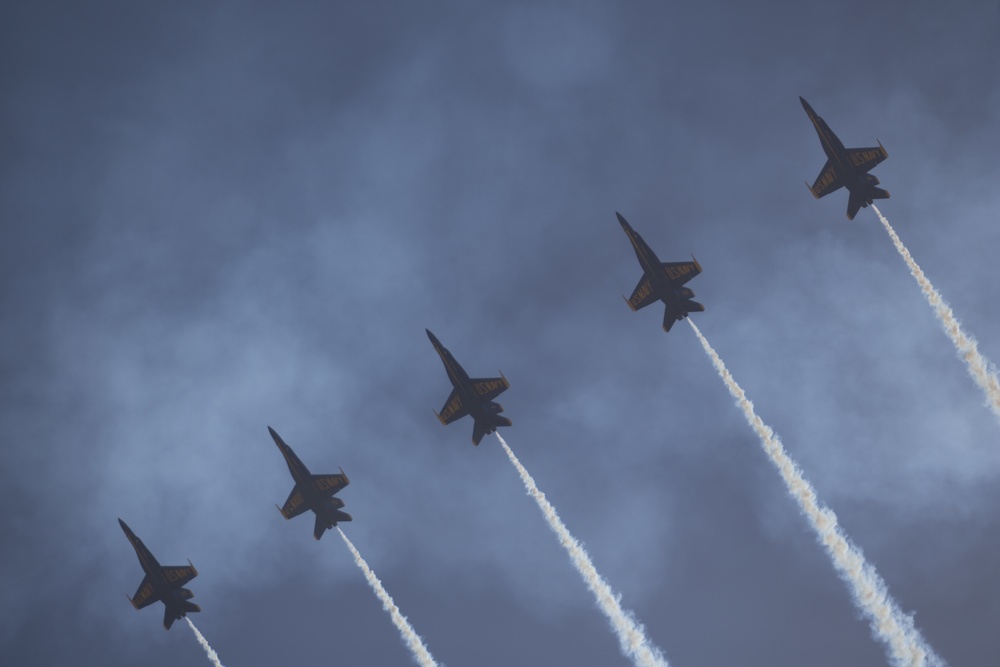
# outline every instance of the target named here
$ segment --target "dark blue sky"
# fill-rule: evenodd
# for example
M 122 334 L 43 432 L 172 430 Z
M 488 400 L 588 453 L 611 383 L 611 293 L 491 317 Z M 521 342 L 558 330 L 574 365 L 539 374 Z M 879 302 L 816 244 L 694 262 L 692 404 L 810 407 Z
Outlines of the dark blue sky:
M 172 665 L 206 660 L 186 626 L 162 632 L 160 608 L 135 612 L 127 602 L 142 572 L 115 518 L 122 516 L 164 564 L 195 562 L 195 621 L 229 667 L 323 661 L 341 664 L 411 664 L 407 650 L 336 534 L 314 542 L 311 518 L 285 522 L 277 512 L 293 483 L 265 427 L 274 426 L 314 472 L 348 472 L 346 531 L 439 660 L 450 665 L 626 665 L 615 638 L 492 435 L 474 449 L 468 420 L 443 428 L 434 417 L 451 388 L 423 329 L 430 328 L 474 377 L 503 372 L 513 385 L 501 400 L 514 424 L 503 435 L 673 666 L 881 665 L 886 659 L 686 323 L 664 335 L 657 307 L 632 314 L 624 302 L 641 273 L 613 212 L 621 211 L 665 262 L 696 255 L 705 272 L 689 284 L 706 307 L 696 321 L 790 452 L 938 652 L 954 665 L 983 665 L 1000 651 L 1000 583 L 995 572 L 1000 540 L 1000 428 L 872 211 L 846 221 L 846 192 L 815 201 L 806 188 L 823 167 L 823 150 L 796 97 L 803 95 L 849 147 L 883 143 L 891 157 L 874 170 L 893 197 L 879 206 L 988 357 L 1000 358 L 998 309 L 1000 53 L 998 4 L 888 1 L 873 3 L 299 3 L 187 3 L 155 8 L 127 3 L 34 3 L 0 9 L 0 362 L 4 435 L 0 455 L 1 662 L 13 664 Z

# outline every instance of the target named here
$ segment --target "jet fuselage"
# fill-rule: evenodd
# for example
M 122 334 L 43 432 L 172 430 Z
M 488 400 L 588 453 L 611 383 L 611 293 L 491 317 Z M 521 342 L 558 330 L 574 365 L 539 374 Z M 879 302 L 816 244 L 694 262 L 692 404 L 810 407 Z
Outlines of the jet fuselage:
M 319 526 L 323 526 L 324 530 L 336 526 L 339 521 L 351 521 L 352 517 L 345 512 L 340 511 L 345 505 L 344 500 L 332 495 L 326 496 L 317 485 L 315 477 L 306 466 L 272 428 L 268 427 L 269 431 L 282 454 L 295 483 L 293 494 L 296 490 L 302 497 L 306 508 L 314 512 L 317 518 L 316 524 L 317 528 L 316 535 L 322 535 Z
M 122 519 L 118 521 L 134 549 L 145 575 L 145 581 L 153 587 L 153 600 L 158 600 L 163 602 L 165 606 L 164 625 L 168 629 L 173 622 L 185 616 L 187 611 L 200 611 L 199 606 L 185 601 L 192 598 L 193 594 L 190 590 L 179 585 L 172 579 L 180 568 L 164 568 L 142 541 L 134 533 Z M 137 603 L 130 598 L 134 606 Z
M 466 414 L 471 415 L 475 423 L 473 433 L 473 443 L 478 445 L 484 435 L 495 432 L 498 426 L 510 426 L 512 421 L 500 415 L 504 407 L 491 399 L 508 389 L 509 384 L 502 374 L 500 378 L 471 378 L 464 369 L 455 359 L 448 349 L 444 347 L 432 332 L 425 330 L 428 336 L 444 365 L 449 379 L 453 387 L 453 391 L 445 408 L 437 417 L 445 424 Z M 457 395 L 457 405 L 452 406 L 452 401 Z M 454 407 L 455 411 L 448 413 L 449 407 Z
M 630 240 L 644 274 L 648 281 L 648 286 L 642 284 L 633 295 L 636 302 L 645 304 L 651 294 L 666 306 L 668 311 L 682 313 L 686 316 L 688 312 L 705 310 L 702 305 L 692 300 L 695 295 L 691 289 L 682 284 L 701 271 L 697 263 L 663 263 L 651 248 L 620 213 L 615 212 L 619 222 Z M 631 307 L 636 307 L 632 300 L 626 299 Z
M 858 207 L 866 207 L 876 199 L 885 198 L 889 196 L 885 190 L 875 187 L 880 184 L 879 179 L 867 171 L 887 156 L 881 145 L 868 149 L 847 149 L 839 138 L 829 127 L 823 118 L 818 115 L 804 98 L 800 97 L 801 103 L 816 131 L 828 161 L 828 165 L 833 167 L 833 173 L 822 174 L 817 184 L 821 190 L 832 184 L 834 178 L 840 183 L 829 191 L 833 191 L 842 184 L 851 194 L 848 217 L 852 220 Z M 825 191 L 818 195 L 816 191 L 810 188 L 815 196 L 823 196 Z

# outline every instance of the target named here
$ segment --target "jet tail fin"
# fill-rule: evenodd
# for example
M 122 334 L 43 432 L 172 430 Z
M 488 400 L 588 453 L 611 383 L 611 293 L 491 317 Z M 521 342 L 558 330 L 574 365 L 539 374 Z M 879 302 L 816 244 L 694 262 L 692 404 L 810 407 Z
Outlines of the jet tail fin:
M 873 199 L 886 199 L 890 198 L 890 193 L 886 190 L 879 188 L 872 188 L 872 192 L 871 195 Z

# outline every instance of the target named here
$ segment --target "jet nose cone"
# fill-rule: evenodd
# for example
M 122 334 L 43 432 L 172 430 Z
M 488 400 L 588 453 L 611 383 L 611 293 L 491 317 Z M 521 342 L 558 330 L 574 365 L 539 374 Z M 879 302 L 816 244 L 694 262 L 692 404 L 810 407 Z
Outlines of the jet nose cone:
M 435 347 L 439 347 L 440 343 L 436 336 L 428 329 L 425 330 L 429 339 Z
M 623 227 L 628 229 L 629 225 L 625 218 L 620 213 L 616 211 L 616 216 L 618 220 Z
M 799 96 L 800 102 L 804 110 L 810 115 L 814 115 L 814 111 L 807 101 L 803 97 Z
M 127 524 L 120 518 L 118 518 L 119 523 L 123 530 L 127 531 L 129 530 Z

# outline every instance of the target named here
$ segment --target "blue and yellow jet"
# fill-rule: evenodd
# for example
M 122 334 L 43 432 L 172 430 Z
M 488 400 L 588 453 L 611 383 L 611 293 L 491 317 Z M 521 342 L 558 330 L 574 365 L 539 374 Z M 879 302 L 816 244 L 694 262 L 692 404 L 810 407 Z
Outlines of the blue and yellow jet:
M 292 450 L 269 425 L 269 432 L 284 457 L 295 484 L 284 506 L 277 508 L 287 520 L 311 510 L 315 513 L 314 538 L 319 541 L 325 531 L 335 526 L 341 521 L 352 521 L 351 515 L 340 510 L 344 505 L 344 501 L 333 496 L 349 484 L 349 480 L 343 470 L 338 474 L 323 474 L 313 475 Z
M 860 208 L 869 206 L 876 199 L 886 199 L 890 197 L 889 191 L 876 187 L 880 182 L 878 178 L 868 173 L 873 168 L 889 156 L 879 141 L 878 147 L 857 148 L 847 149 L 825 122 L 801 96 L 801 103 L 815 128 L 828 159 L 812 187 L 807 184 L 814 197 L 818 199 L 845 186 L 850 192 L 847 213 L 848 220 L 853 220 Z
M 485 435 L 495 432 L 498 427 L 511 426 L 511 420 L 499 414 L 503 411 L 503 407 L 492 400 L 509 388 L 510 384 L 503 374 L 498 378 L 471 378 L 451 354 L 429 330 L 425 330 L 428 336 L 444 365 L 453 388 L 440 413 L 434 412 L 443 425 L 447 425 L 466 415 L 471 415 L 474 420 L 472 443 L 477 446 Z
M 119 523 L 134 548 L 145 575 L 136 592 L 129 600 L 136 609 L 141 609 L 157 601 L 162 601 L 165 605 L 163 624 L 165 629 L 169 629 L 175 621 L 189 613 L 202 611 L 199 606 L 189 601 L 194 594 L 183 586 L 197 576 L 197 571 L 191 563 L 187 566 L 161 566 L 142 541 L 132 531 L 123 520 L 119 519 Z
M 617 217 L 623 229 L 631 242 L 644 273 L 630 297 L 625 299 L 631 310 L 636 311 L 660 300 L 665 304 L 663 327 L 665 332 L 669 332 L 674 323 L 688 316 L 689 312 L 700 312 L 705 310 L 703 305 L 693 300 L 694 291 L 682 286 L 703 271 L 694 256 L 691 262 L 661 262 L 657 256 L 638 233 L 633 229 L 622 215 L 616 212 Z

